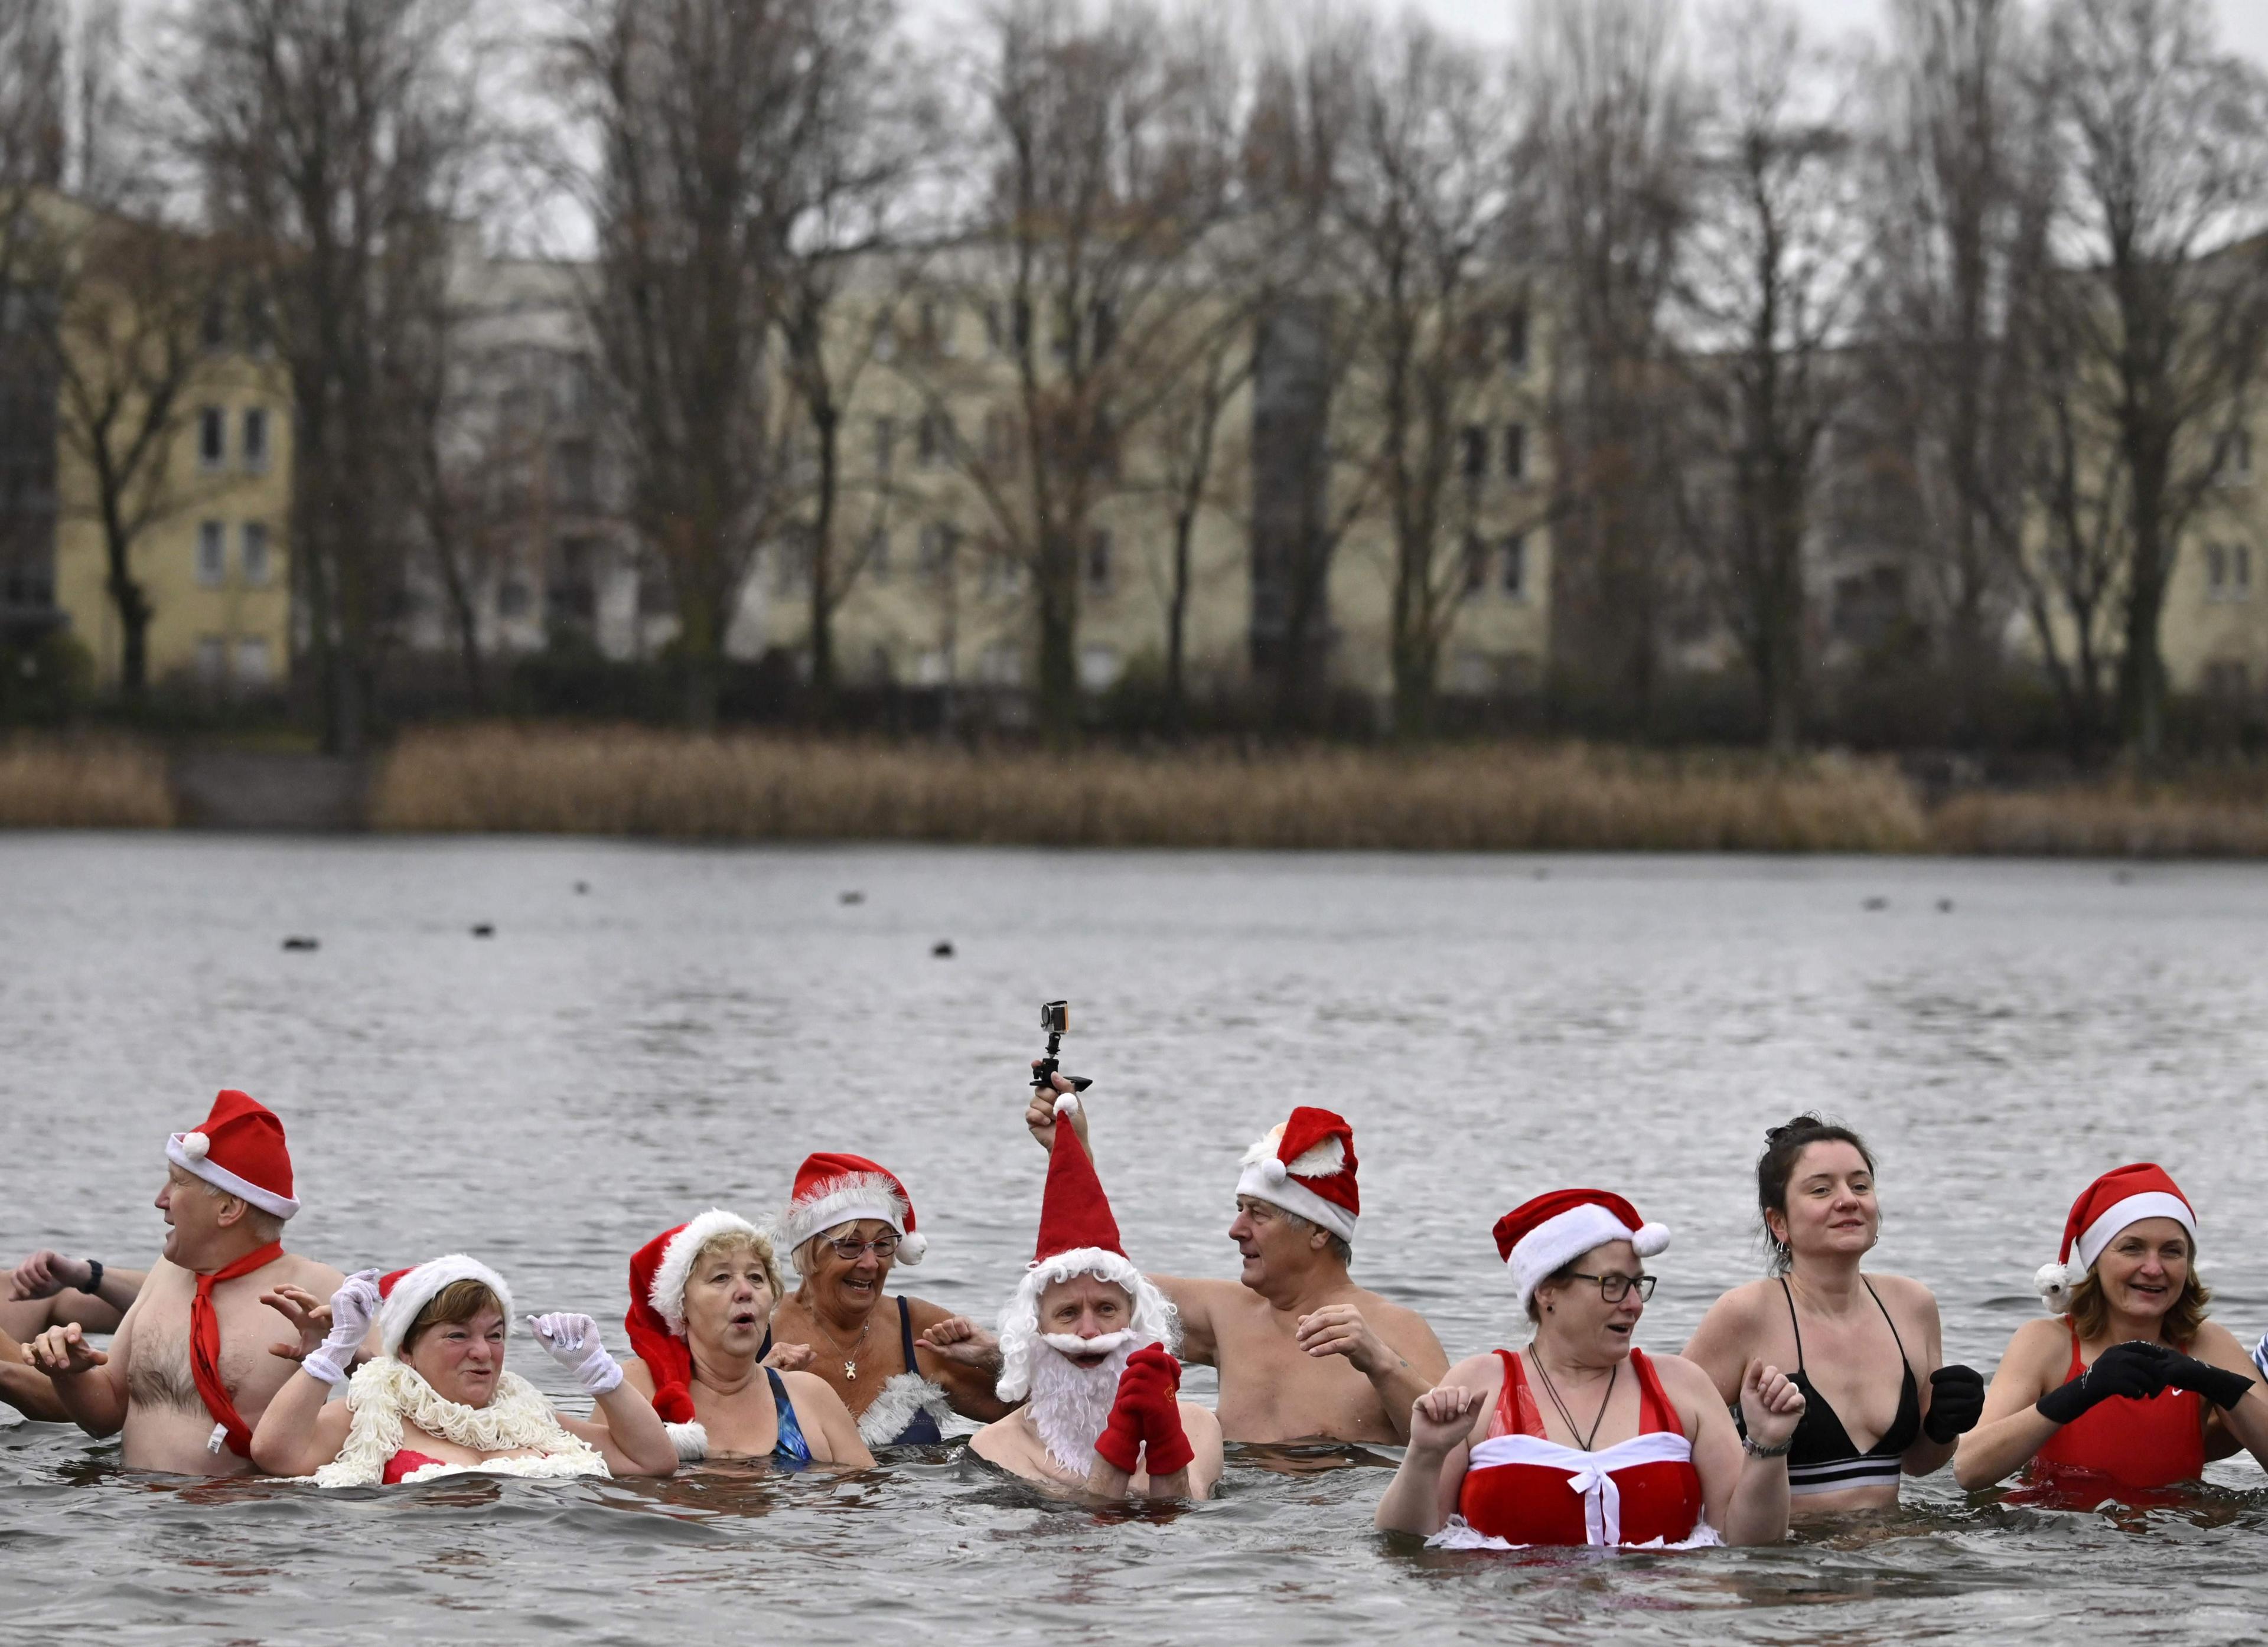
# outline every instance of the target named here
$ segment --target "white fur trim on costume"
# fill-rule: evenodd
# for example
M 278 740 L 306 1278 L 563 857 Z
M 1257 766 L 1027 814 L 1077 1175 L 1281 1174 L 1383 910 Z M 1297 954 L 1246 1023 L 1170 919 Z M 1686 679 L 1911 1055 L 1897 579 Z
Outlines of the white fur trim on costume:
M 400 1279 L 381 1305 L 378 1319 L 385 1356 L 397 1357 L 407 1334 L 426 1305 L 445 1288 L 460 1280 L 478 1280 L 495 1294 L 503 1310 L 505 1333 L 510 1334 L 514 1313 L 511 1292 L 502 1278 L 490 1268 L 463 1254 L 452 1254 L 417 1266 Z
M 709 1457 L 710 1443 L 704 1428 L 698 1421 L 681 1423 L 666 1423 L 664 1427 L 671 1440 L 681 1463 L 698 1462 Z
M 1245 1165 L 1235 1194 L 1261 1199 L 1327 1229 L 1344 1240 L 1353 1241 L 1358 1218 L 1345 1209 L 1321 1195 L 1293 1176 L 1287 1176 L 1283 1164 L 1271 1155 Z
M 826 1180 L 811 1198 L 792 1202 L 777 1223 L 777 1241 L 793 1261 L 812 1237 L 845 1224 L 873 1220 L 887 1223 L 901 1237 L 900 1256 L 903 1256 L 908 1205 L 889 1178 L 877 1173 L 853 1173 Z M 917 1257 L 905 1260 L 909 1263 L 920 1261 Z
M 203 1134 L 192 1132 L 170 1136 L 166 1147 L 167 1159 L 215 1187 L 239 1197 L 261 1210 L 287 1220 L 296 1214 L 301 1203 L 297 1199 L 278 1195 L 242 1178 L 209 1159 L 210 1142 Z M 196 1146 L 193 1151 L 189 1141 L 195 1140 Z
M 666 1245 L 649 1289 L 648 1301 L 675 1336 L 683 1337 L 687 1329 L 683 1302 L 692 1265 L 702 1250 L 717 1238 L 730 1234 L 770 1250 L 770 1243 L 756 1226 L 737 1215 L 714 1207 L 687 1224 Z
M 474 1472 L 536 1477 L 608 1476 L 611 1473 L 598 1451 L 562 1427 L 550 1404 L 529 1381 L 507 1370 L 501 1372 L 489 1404 L 477 1409 L 441 1398 L 414 1369 L 388 1355 L 366 1363 L 349 1384 L 346 1400 L 351 1414 L 348 1436 L 335 1459 L 305 1479 L 324 1489 L 380 1484 L 386 1465 L 402 1446 L 405 1418 L 427 1433 L 475 1451 L 491 1452 L 535 1452 L 538 1457 L 491 1459 L 475 1466 L 444 1465 L 422 1468 L 406 1480 Z
M 1181 1325 L 1172 1302 L 1123 1255 L 1101 1247 L 1068 1250 L 1029 1267 L 1000 1318 L 1001 1372 L 996 1387 L 1000 1399 L 1012 1402 L 1023 1400 L 1030 1392 L 1030 1364 L 1033 1354 L 1044 1349 L 1039 1331 L 1038 1300 L 1047 1286 L 1080 1275 L 1091 1275 L 1126 1290 L 1133 1302 L 1132 1329 L 1140 1340 L 1161 1343 L 1171 1354 L 1178 1351 Z
M 1633 1231 L 1605 1207 L 1594 1202 L 1582 1203 L 1544 1221 L 1515 1244 L 1507 1260 L 1515 1288 L 1514 1310 L 1523 1315 L 1537 1286 L 1561 1267 L 1597 1246 L 1617 1241 L 1629 1241 L 1642 1258 L 1667 1250 L 1671 1236 L 1666 1225 L 1648 1222 Z
M 2087 1226 L 2074 1244 L 2073 1259 L 2081 1273 L 2091 1268 L 2104 1249 L 2126 1227 L 2148 1218 L 2160 1217 L 2174 1220 L 2184 1229 L 2193 1246 L 2198 1239 L 2195 1217 L 2188 1203 L 2178 1196 L 2161 1191 L 2150 1191 L 2126 1197 L 2110 1206 Z
M 915 1371 L 892 1376 L 881 1386 L 873 1401 L 856 1420 L 860 1436 L 870 1450 L 894 1443 L 920 1411 L 928 1410 L 942 1432 L 952 1414 L 944 1389 Z
M 2054 1314 L 2064 1314 L 2069 1308 L 2071 1289 L 2079 1278 L 2069 1267 L 2058 1261 L 2052 1261 L 2039 1268 L 2035 1273 L 2034 1286 L 2039 1292 L 2049 1312 Z

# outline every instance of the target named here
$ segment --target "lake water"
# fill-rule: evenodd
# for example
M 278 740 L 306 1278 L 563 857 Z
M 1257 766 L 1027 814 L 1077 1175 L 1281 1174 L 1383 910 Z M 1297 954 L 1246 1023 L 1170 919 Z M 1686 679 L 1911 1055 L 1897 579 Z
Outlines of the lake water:
M 1756 1273 L 1751 1164 L 1766 1125 L 1815 1105 L 1852 1121 L 1879 1148 L 1886 1219 L 1878 1266 L 1925 1278 L 1942 1301 L 1948 1357 L 1991 1368 L 2082 1183 L 2125 1159 L 2163 1161 L 2199 1206 L 2218 1316 L 2248 1339 L 2268 1322 L 2258 1143 L 2268 1113 L 2268 876 L 2256 870 L 1835 861 L 1085 855 L 954 849 L 695 849 L 570 842 L 358 842 L 26 835 L 0 838 L 0 1254 L 48 1244 L 129 1264 L 156 1251 L 162 1140 L 235 1084 L 285 1116 L 304 1203 L 293 1246 L 350 1268 L 469 1249 L 504 1271 L 526 1308 L 590 1310 L 620 1352 L 627 1255 L 652 1234 L 715 1202 L 761 1215 L 814 1148 L 875 1155 L 907 1178 L 932 1254 L 895 1285 L 989 1320 L 1029 1253 L 1044 1159 L 1018 1124 L 1038 1001 L 1073 1000 L 1066 1068 L 1094 1076 L 1097 1155 L 1133 1256 L 1157 1269 L 1233 1276 L 1225 1231 L 1241 1150 L 1295 1101 L 1339 1108 L 1358 1126 L 1366 1204 L 1357 1276 L 1429 1314 L 1452 1356 L 1518 1341 L 1489 1225 L 1530 1193 L 1575 1182 L 1616 1187 L 1677 1232 L 1640 1342 L 1675 1350 L 1719 1290 Z M 2120 1517 L 2007 1507 L 1937 1478 L 1908 1486 L 1905 1510 L 1763 1553 L 1429 1555 L 1371 1531 L 1382 1467 L 1234 1455 L 1219 1501 L 1182 1512 L 1113 1516 L 1047 1504 L 949 1455 L 848 1481 L 715 1473 L 661 1484 L 483 1483 L 357 1494 L 133 1476 L 75 1430 L 0 1427 L 0 1622 L 20 1640 L 99 1626 L 113 1642 L 494 1640 L 1344 1641 L 1360 1635 L 1588 1642 L 2116 1638 L 2218 1643 L 2252 1634 L 2268 1604 L 2268 1490 L 2249 1459 L 2218 1465 L 2195 1506 Z M 517 1339 L 513 1364 L 557 1391 L 550 1364 Z

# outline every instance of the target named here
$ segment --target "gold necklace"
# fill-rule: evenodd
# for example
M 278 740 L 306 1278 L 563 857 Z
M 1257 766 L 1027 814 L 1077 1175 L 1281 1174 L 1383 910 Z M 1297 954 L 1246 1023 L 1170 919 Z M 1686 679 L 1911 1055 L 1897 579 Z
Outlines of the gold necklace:
M 871 1312 L 852 1343 L 847 1346 L 834 1336 L 822 1323 L 815 1307 L 806 1306 L 814 1325 L 843 1359 L 843 1375 L 846 1382 L 855 1382 L 858 1377 L 858 1364 L 854 1356 L 856 1349 L 865 1342 L 872 1325 Z

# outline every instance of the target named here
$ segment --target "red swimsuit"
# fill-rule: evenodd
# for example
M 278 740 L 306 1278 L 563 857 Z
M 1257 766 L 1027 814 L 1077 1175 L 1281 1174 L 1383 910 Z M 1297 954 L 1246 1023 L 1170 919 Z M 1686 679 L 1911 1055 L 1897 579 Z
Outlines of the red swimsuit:
M 1633 1348 L 1630 1358 L 1640 1387 L 1640 1434 L 1609 1448 L 1587 1453 L 1549 1441 L 1517 1354 L 1499 1349 L 1505 1379 L 1487 1438 L 1475 1445 L 1459 1497 L 1459 1511 L 1474 1532 L 1516 1545 L 1634 1545 L 1684 1543 L 1700 1526 L 1705 1499 L 1689 1440 L 1645 1353 Z
M 2089 1477 L 2132 1489 L 2150 1489 L 2200 1479 L 2205 1466 L 2202 1395 L 2169 1387 L 2146 1400 L 2116 1396 L 2103 1401 L 2056 1431 L 2037 1452 L 2029 1477 L 2042 1484 L 2085 1485 Z M 2072 1356 L 2066 1380 L 2079 1378 L 2085 1370 L 2076 1326 L 2072 1329 Z
M 397 1484 L 418 1469 L 446 1463 L 446 1461 L 406 1448 L 398 1451 L 385 1464 L 382 1477 L 383 1484 Z

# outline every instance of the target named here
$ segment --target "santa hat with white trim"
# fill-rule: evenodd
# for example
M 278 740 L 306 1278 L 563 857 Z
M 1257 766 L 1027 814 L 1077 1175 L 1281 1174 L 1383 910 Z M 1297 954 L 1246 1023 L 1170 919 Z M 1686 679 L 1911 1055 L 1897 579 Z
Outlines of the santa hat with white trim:
M 1644 1222 L 1626 1198 L 1591 1187 L 1553 1191 L 1534 1198 L 1498 1219 L 1493 1232 L 1499 1254 L 1513 1272 L 1516 1310 L 1523 1315 L 1537 1286 L 1559 1268 L 1595 1247 L 1616 1241 L 1628 1240 L 1641 1259 L 1659 1254 L 1670 1246 L 1670 1230 L 1661 1224 Z
M 166 1151 L 168 1160 L 210 1185 L 279 1218 L 289 1220 L 301 1204 L 294 1197 L 291 1165 L 282 1123 L 273 1113 L 239 1090 L 224 1090 L 217 1094 L 208 1117 L 195 1130 L 170 1135 Z
M 806 1158 L 796 1173 L 791 1202 L 775 1222 L 778 1245 L 792 1257 L 813 1236 L 848 1223 L 873 1219 L 887 1223 L 901 1237 L 895 1261 L 919 1265 L 927 1249 L 927 1238 L 917 1232 L 911 1199 L 902 1181 L 887 1169 L 869 1159 L 845 1153 L 815 1153 Z
M 1111 1208 L 1088 1154 L 1070 1121 L 1081 1101 L 1074 1094 L 1062 1094 L 1055 1101 L 1056 1125 L 1034 1258 L 1001 1318 L 1002 1371 L 996 1388 L 1002 1401 L 1021 1401 L 1030 1391 L 1030 1358 L 1036 1345 L 1038 1298 L 1049 1285 L 1080 1276 L 1092 1276 L 1125 1290 L 1132 1302 L 1131 1329 L 1145 1342 L 1163 1343 L 1170 1353 L 1179 1346 L 1179 1324 L 1171 1302 L 1127 1257 Z
M 1352 1242 L 1359 1210 L 1358 1165 L 1350 1123 L 1331 1111 L 1300 1106 L 1245 1152 L 1237 1195 L 1263 1200 L 1324 1228 L 1344 1241 Z
M 634 1254 L 630 1262 L 630 1304 L 623 1321 L 632 1350 L 644 1364 L 654 1385 L 652 1401 L 684 1462 L 705 1457 L 709 1443 L 704 1430 L 697 1422 L 689 1388 L 694 1369 L 687 1332 L 684 1301 L 694 1263 L 705 1247 L 724 1237 L 771 1254 L 770 1240 L 750 1222 L 724 1210 L 713 1209 L 658 1236 Z
M 501 1309 L 507 1335 L 512 1328 L 513 1308 L 511 1291 L 500 1276 L 487 1266 L 462 1254 L 453 1254 L 381 1276 L 379 1284 L 382 1302 L 378 1319 L 383 1352 L 389 1357 L 398 1357 L 403 1342 L 426 1306 L 445 1289 L 459 1281 L 479 1281 L 494 1295 Z
M 2145 1162 L 2121 1166 L 2100 1176 L 2074 1201 L 2066 1219 L 2058 1260 L 2036 1270 L 2034 1282 L 2051 1312 L 2061 1313 L 2068 1308 L 2072 1288 L 2091 1270 L 2097 1259 L 2124 1229 L 2144 1219 L 2161 1217 L 2175 1220 L 2188 1233 L 2193 1251 L 2198 1237 L 2194 1210 L 2169 1173 L 2156 1164 Z

